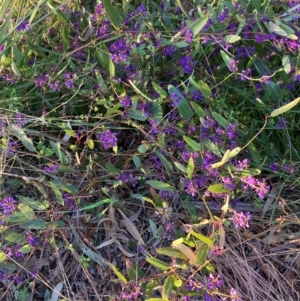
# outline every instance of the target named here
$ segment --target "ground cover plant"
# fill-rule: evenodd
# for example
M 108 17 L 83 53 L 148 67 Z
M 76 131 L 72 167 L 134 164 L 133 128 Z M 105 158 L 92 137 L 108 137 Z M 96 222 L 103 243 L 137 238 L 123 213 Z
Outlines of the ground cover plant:
M 36 1 L 2 1 L 0 11 L 1 158 L 0 235 L 0 300 L 117 300 L 179 301 L 196 300 L 214 301 L 219 300 L 298 300 L 300 288 L 299 223 L 299 120 L 300 82 L 299 52 L 300 48 L 300 4 L 295 1 L 218 0 L 168 1 Z

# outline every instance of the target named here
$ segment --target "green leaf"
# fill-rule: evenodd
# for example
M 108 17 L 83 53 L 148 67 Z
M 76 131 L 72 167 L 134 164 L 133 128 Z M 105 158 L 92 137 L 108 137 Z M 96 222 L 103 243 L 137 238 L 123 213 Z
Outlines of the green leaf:
M 194 113 L 186 99 L 183 96 L 178 89 L 176 89 L 173 85 L 169 85 L 168 88 L 169 93 L 170 95 L 173 93 L 177 94 L 179 97 L 180 98 L 179 103 L 177 106 L 177 108 L 180 114 L 183 118 L 188 120 L 192 118 L 194 114 Z
M 169 264 L 166 263 L 153 257 L 146 257 L 146 261 L 152 265 L 164 271 L 170 270 L 169 269 Z
M 229 121 L 224 118 L 219 114 L 215 112 L 212 112 L 212 114 L 215 120 L 225 129 L 227 129 L 227 128 L 230 123 Z
M 230 67 L 230 64 L 229 63 L 231 59 L 227 53 L 222 50 L 220 52 L 223 59 L 225 63 L 228 68 Z
M 22 223 L 20 225 L 21 228 L 38 229 L 46 229 L 46 224 L 44 220 L 40 219 L 33 219 L 33 220 Z
M 206 24 L 208 20 L 208 16 L 204 16 L 202 17 L 201 17 L 189 26 L 188 26 L 192 33 L 193 33 L 194 37 L 197 35 Z
M 110 58 L 109 54 L 109 50 L 105 44 L 104 42 L 100 42 L 99 45 L 100 49 L 97 48 L 96 52 L 95 53 L 98 60 L 100 64 L 103 68 L 107 68 L 109 65 Z
M 5 222 L 10 223 L 18 223 L 22 222 L 27 221 L 27 217 L 21 212 L 17 212 L 13 213 L 11 216 L 4 218 Z
M 194 140 L 189 137 L 185 136 L 183 136 L 183 138 L 188 145 L 192 148 L 194 152 L 198 152 L 198 151 L 202 150 L 202 148 L 200 144 Z
M 138 155 L 133 155 L 132 158 L 137 169 L 137 170 L 141 170 L 142 168 L 142 163 L 140 157 L 136 156 Z
M 275 117 L 288 111 L 298 104 L 299 100 L 300 102 L 300 97 L 297 98 L 289 103 L 277 109 L 272 111 L 270 115 L 271 117 Z
M 203 141 L 203 143 L 205 146 L 206 147 L 212 152 L 216 155 L 221 158 L 222 157 L 222 153 L 221 152 L 217 146 L 217 145 L 213 143 L 213 142 L 208 139 L 207 139 Z
M 188 232 L 195 237 L 209 246 L 213 246 L 214 245 L 213 240 L 212 240 L 209 238 L 192 230 L 193 231 Z
M 109 63 L 109 73 L 111 78 L 113 78 L 115 75 L 115 67 L 114 63 L 110 58 Z
M 117 29 L 120 25 L 122 21 L 123 23 L 123 18 L 120 11 L 115 7 L 111 4 L 111 0 L 103 0 L 101 1 L 111 22 L 113 26 Z
M 57 183 L 53 182 L 55 181 L 52 182 L 48 181 L 50 182 L 46 182 L 45 185 L 52 188 L 56 197 L 56 201 L 61 205 L 64 205 L 64 200 L 61 193 L 57 187 Z
M 30 251 L 31 253 L 32 247 L 30 244 L 26 244 L 19 249 L 19 250 L 21 253 L 28 254 Z
M 190 157 L 188 162 L 187 169 L 187 175 L 188 179 L 192 179 L 194 170 L 194 161 L 192 157 Z
M 62 30 L 62 36 L 63 48 L 64 52 L 67 52 L 69 50 L 70 46 L 69 38 L 70 34 L 69 27 L 67 23 L 66 26 L 65 24 Z
M 14 135 L 19 139 L 26 148 L 28 150 L 31 152 L 36 152 L 36 150 L 31 139 L 27 137 L 24 131 L 20 128 L 13 124 L 9 124 L 9 128 L 10 128 L 13 134 Z
M 14 73 L 17 77 L 21 77 L 21 75 L 14 61 L 12 61 L 11 66 L 12 69 Z
M 90 205 L 85 206 L 80 209 L 80 211 L 88 210 L 93 209 L 97 207 L 102 206 L 102 205 L 107 204 L 111 205 L 119 201 L 117 200 L 119 199 L 113 198 L 107 198 L 109 199 L 104 199 L 96 202 Z
M 282 58 L 282 63 L 285 73 L 289 74 L 291 71 L 291 66 L 290 62 L 289 55 L 284 55 Z
M 93 139 L 89 139 L 87 140 L 87 144 L 89 148 L 90 149 L 92 149 L 90 150 L 94 149 L 94 143 Z
M 0 263 L 2 263 L 6 261 L 6 257 L 7 258 L 5 253 L 1 251 L 0 252 Z
M 178 162 L 174 162 L 174 165 L 180 170 L 185 173 L 187 172 L 187 168 L 180 163 Z
M 167 92 L 157 84 L 156 83 L 152 81 L 153 82 L 151 82 L 154 89 L 160 96 L 163 100 L 164 99 L 167 97 Z
M 22 62 L 23 58 L 22 52 L 20 50 L 16 45 L 13 45 L 12 48 L 12 54 L 13 58 L 16 62 L 18 66 L 20 66 Z
M 116 275 L 122 282 L 126 283 L 128 282 L 126 278 L 112 263 L 109 263 L 110 268 L 111 268 Z
M 63 23 L 64 24 L 68 23 L 67 22 L 67 18 L 63 12 L 58 8 L 53 7 L 47 0 L 46 3 L 52 11 L 54 11 L 59 21 Z
M 238 35 L 226 35 L 225 37 L 225 41 L 228 43 L 234 43 L 240 40 L 242 38 Z
M 35 218 L 35 214 L 33 209 L 29 206 L 26 204 L 22 203 L 18 205 L 19 210 L 26 216 L 28 220 L 34 219 Z
M 185 8 L 182 3 L 181 0 L 176 0 L 177 4 L 183 13 L 187 18 L 190 18 L 190 16 Z
M 58 158 L 61 163 L 61 164 L 66 165 L 68 165 L 68 160 L 65 154 L 61 151 L 60 144 L 61 143 L 56 143 L 52 141 L 50 141 L 50 144 L 51 146 Z
M 171 293 L 174 286 L 175 278 L 173 275 L 168 275 L 170 276 L 167 276 L 164 282 L 162 289 L 162 298 L 165 300 L 169 300 L 169 297 Z
M 229 189 L 225 187 L 221 184 L 213 184 L 215 185 L 211 185 L 207 188 L 208 190 L 209 191 L 213 193 L 229 193 L 230 191 Z
M 128 115 L 130 119 L 133 119 L 141 121 L 145 121 L 147 118 L 147 117 L 143 111 L 141 111 L 132 109 L 130 110 Z
M 206 114 L 204 110 L 195 102 L 192 101 L 191 104 L 192 107 L 196 113 L 200 118 L 205 118 Z
M 156 189 L 160 190 L 173 192 L 176 189 L 173 186 L 169 185 L 169 184 L 154 180 L 149 180 L 147 181 L 146 182 L 146 183 Z
M 22 234 L 17 233 L 13 231 L 7 231 L 4 236 L 4 239 L 9 242 L 23 244 L 26 242 L 26 239 L 24 235 Z
M 211 90 L 207 84 L 201 80 L 199 82 L 199 88 L 202 94 L 205 98 L 213 96 L 212 95 L 212 94 Z
M 157 253 L 160 254 L 171 257 L 171 258 L 186 259 L 187 257 L 180 251 L 171 247 L 163 247 L 161 248 L 156 249 L 156 250 Z
M 173 166 L 172 165 L 161 152 L 157 151 L 155 151 L 155 153 L 160 160 L 167 171 L 169 172 L 173 170 Z
M 270 32 L 270 33 L 274 33 L 281 36 L 287 37 L 288 35 L 288 33 L 279 26 L 271 21 L 269 21 L 268 26 L 269 24 Z
M 197 265 L 202 265 L 205 261 L 207 259 L 208 255 L 210 249 L 209 249 L 208 245 L 204 244 L 201 246 L 200 246 L 197 252 L 197 254 L 196 261 Z

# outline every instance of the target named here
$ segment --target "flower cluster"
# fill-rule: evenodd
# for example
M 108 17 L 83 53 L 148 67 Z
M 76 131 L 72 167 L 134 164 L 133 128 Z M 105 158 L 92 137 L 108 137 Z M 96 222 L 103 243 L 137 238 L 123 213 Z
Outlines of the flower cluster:
M 0 203 L 0 207 L 2 207 L 2 209 L 5 215 L 10 216 L 16 209 L 17 208 L 16 203 L 17 203 L 15 199 L 11 196 L 6 196 Z
M 111 132 L 110 130 L 106 130 L 104 133 L 100 133 L 98 136 L 98 138 L 103 145 L 104 148 L 107 149 L 114 147 L 117 145 L 117 133 Z
M 249 222 L 252 218 L 251 214 L 248 212 L 247 211 L 245 215 L 243 212 L 240 212 L 240 213 L 234 210 L 233 221 L 236 227 L 247 228 L 249 227 Z

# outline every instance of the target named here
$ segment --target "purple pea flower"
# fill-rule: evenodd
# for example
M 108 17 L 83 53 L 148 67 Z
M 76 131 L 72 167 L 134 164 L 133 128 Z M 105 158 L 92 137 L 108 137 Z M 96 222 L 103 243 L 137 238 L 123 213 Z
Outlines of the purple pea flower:
M 247 211 L 245 215 L 243 212 L 240 212 L 234 211 L 233 222 L 237 228 L 239 227 L 244 228 L 248 228 L 249 226 L 249 222 L 252 218 L 251 214 L 248 212 Z
M 98 137 L 101 142 L 106 150 L 113 147 L 117 145 L 117 134 L 108 130 L 106 132 L 102 133 L 99 134 Z

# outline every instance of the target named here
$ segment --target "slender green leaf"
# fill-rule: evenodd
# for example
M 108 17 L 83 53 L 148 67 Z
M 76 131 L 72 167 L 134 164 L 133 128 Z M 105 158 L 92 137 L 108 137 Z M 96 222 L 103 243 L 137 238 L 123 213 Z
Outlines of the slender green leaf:
M 291 67 L 289 55 L 284 55 L 282 58 L 282 64 L 285 72 L 288 74 L 291 72 Z
M 61 164 L 66 165 L 68 165 L 68 160 L 65 154 L 61 151 L 60 144 L 61 143 L 56 143 L 52 141 L 50 141 L 50 144 L 51 146 L 58 158 L 61 163 Z
M 230 64 L 229 64 L 231 59 L 229 55 L 225 52 L 222 50 L 220 52 L 223 59 L 227 67 L 230 68 Z
M 160 260 L 153 257 L 146 257 L 146 261 L 152 265 L 164 271 L 170 270 L 169 269 L 169 264 L 166 263 Z
M 192 101 L 191 104 L 192 107 L 196 113 L 200 118 L 205 118 L 206 114 L 204 110 L 195 102 Z
M 185 136 L 183 136 L 184 139 L 187 144 L 192 148 L 194 152 L 198 152 L 198 151 L 202 150 L 202 148 L 200 144 L 194 140 L 189 137 Z
M 275 117 L 288 111 L 298 104 L 299 100 L 300 102 L 300 97 L 297 98 L 289 103 L 279 108 L 272 111 L 270 115 L 271 117 Z
M 30 253 L 32 249 L 32 245 L 28 244 L 26 244 L 20 248 L 19 251 L 20 252 L 24 254 L 26 254 Z
M 214 245 L 213 240 L 212 240 L 209 238 L 192 230 L 193 231 L 188 232 L 192 235 L 201 241 L 210 246 L 213 246 Z
M 109 73 L 111 78 L 113 78 L 115 75 L 115 67 L 114 63 L 110 58 L 109 63 Z
M 116 267 L 116 266 L 111 263 L 109 263 L 109 265 L 118 278 L 124 283 L 127 283 L 128 282 L 126 278 Z
M 189 15 L 187 10 L 186 9 L 183 5 L 181 1 L 182 0 L 176 0 L 177 4 L 183 13 L 187 18 L 190 18 L 190 15 Z
M 16 197 L 24 203 L 25 203 L 34 209 L 39 210 L 41 211 L 46 209 L 46 206 L 39 201 L 36 200 L 31 198 L 20 195 L 16 195 Z
M 222 154 L 220 150 L 217 146 L 217 145 L 212 142 L 211 140 L 207 139 L 203 141 L 203 143 L 209 150 L 210 151 L 212 152 L 216 155 L 221 158 L 222 156 Z
M 174 165 L 180 170 L 185 173 L 187 172 L 187 168 L 180 163 L 178 162 L 174 162 Z
M 209 191 L 213 193 L 229 193 L 230 191 L 229 189 L 225 187 L 221 184 L 213 184 L 215 185 L 211 185 L 207 188 L 208 190 Z
M 9 128 L 10 128 L 13 134 L 14 135 L 19 139 L 26 148 L 28 150 L 31 152 L 36 152 L 36 150 L 31 139 L 27 137 L 24 131 L 20 128 L 13 124 L 9 124 Z
M 158 94 L 159 94 L 162 99 L 166 98 L 167 96 L 167 92 L 159 86 L 159 85 L 152 81 L 152 83 L 151 81 L 153 87 Z
M 169 172 L 173 170 L 173 166 L 172 166 L 171 162 L 169 162 L 166 158 L 161 152 L 157 151 L 155 151 L 155 153 L 160 160 L 167 171 Z
M 103 0 L 101 1 L 111 22 L 113 26 L 117 29 L 120 25 L 122 21 L 123 23 L 123 18 L 120 11 L 115 7 L 112 4 L 111 0 Z
M 174 187 L 169 184 L 154 180 L 150 180 L 146 181 L 146 183 L 156 189 L 160 190 L 173 192 L 175 189 Z
M 28 220 L 34 219 L 35 218 L 35 214 L 33 209 L 29 206 L 26 204 L 22 203 L 18 205 L 19 210 L 26 216 Z
M 188 162 L 187 169 L 187 175 L 188 179 L 192 179 L 194 170 L 194 161 L 192 157 L 190 157 Z
M 179 250 L 175 249 L 171 247 L 163 247 L 156 249 L 156 251 L 159 255 L 160 254 L 171 257 L 171 258 L 186 259 L 187 257 Z
M 22 244 L 26 242 L 26 239 L 24 235 L 22 234 L 17 233 L 13 231 L 6 231 L 4 237 L 5 240 L 9 242 Z
M 162 298 L 165 300 L 169 300 L 169 297 L 171 293 L 174 286 L 175 278 L 173 275 L 168 275 L 170 276 L 167 276 L 164 282 L 162 289 Z
M 228 43 L 234 43 L 240 40 L 242 38 L 238 35 L 226 35 L 225 37 L 225 41 Z
M 210 248 L 209 248 L 207 244 L 202 244 L 204 245 L 200 246 L 197 252 L 197 254 L 196 263 L 201 265 L 202 264 L 205 262 L 208 256 Z
M 33 219 L 33 220 L 22 223 L 20 225 L 21 228 L 38 229 L 46 229 L 46 224 L 44 220 L 42 219 Z
M 212 114 L 215 120 L 225 129 L 227 129 L 227 128 L 230 123 L 230 122 L 223 117 L 219 114 L 215 112 L 212 112 Z
M 193 33 L 194 37 L 199 33 L 206 24 L 209 18 L 208 16 L 204 16 L 202 17 L 201 17 L 189 26 L 188 26 L 192 33 Z
M 96 202 L 92 204 L 85 206 L 80 209 L 80 211 L 83 211 L 93 209 L 97 207 L 101 206 L 105 204 L 107 204 L 111 205 L 119 201 L 115 198 L 107 198 L 109 199 L 104 199 Z

